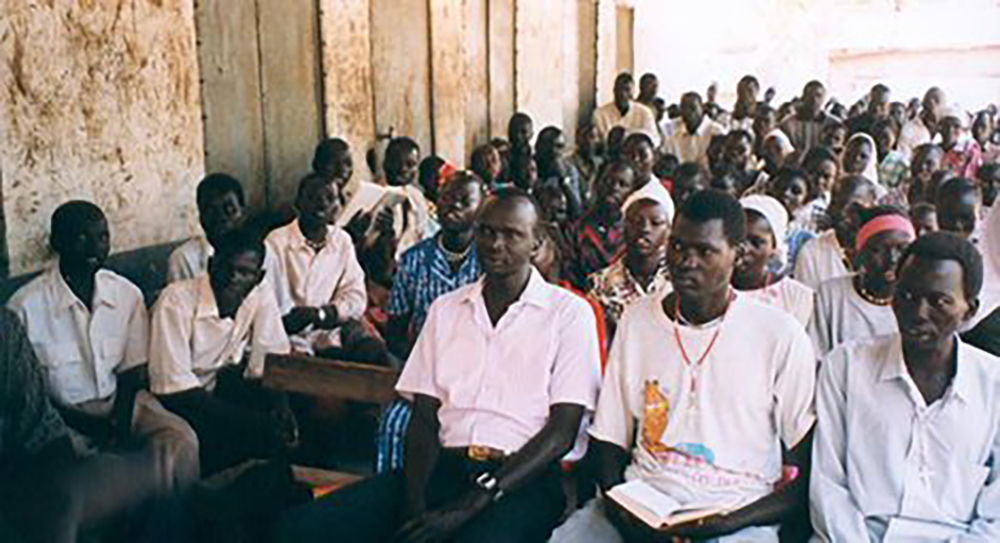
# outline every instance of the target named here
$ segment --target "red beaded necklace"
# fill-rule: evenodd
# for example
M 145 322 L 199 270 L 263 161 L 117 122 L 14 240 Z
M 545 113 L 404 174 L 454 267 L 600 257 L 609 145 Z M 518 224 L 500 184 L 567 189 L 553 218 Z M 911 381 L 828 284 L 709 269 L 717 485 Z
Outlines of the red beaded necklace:
M 730 306 L 735 297 L 734 293 L 730 290 L 728 294 L 727 305 L 713 334 L 708 346 L 705 350 L 699 357 L 696 362 L 692 362 L 684 346 L 680 333 L 680 322 L 681 318 L 680 303 L 680 296 L 675 293 L 675 317 L 677 321 L 674 326 L 674 337 L 680 351 L 682 360 L 686 367 L 691 368 L 691 375 L 689 397 L 689 402 L 692 407 L 696 406 L 696 401 L 698 386 L 698 379 L 701 367 L 707 359 L 714 346 L 719 338 L 724 320 Z

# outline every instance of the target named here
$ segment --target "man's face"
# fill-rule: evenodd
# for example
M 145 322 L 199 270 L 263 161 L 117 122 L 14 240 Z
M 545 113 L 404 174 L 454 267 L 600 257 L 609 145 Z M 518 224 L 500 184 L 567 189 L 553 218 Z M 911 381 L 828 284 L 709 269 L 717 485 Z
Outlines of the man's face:
M 833 193 L 828 209 L 828 213 L 835 223 L 851 232 L 856 231 L 860 218 L 861 210 L 871 207 L 875 201 L 874 190 L 870 183 L 850 183 L 845 183 L 844 188 Z
M 847 137 L 847 130 L 840 127 L 836 127 L 828 130 L 823 133 L 822 141 L 823 145 L 830 147 L 837 155 L 843 155 Z
M 724 150 L 724 156 L 726 163 L 743 169 L 749 162 L 752 151 L 752 145 L 750 139 L 742 137 L 728 137 L 726 143 Z
M 623 79 L 622 80 L 616 81 L 614 89 L 614 100 L 617 105 L 621 106 L 627 104 L 633 99 L 634 92 L 633 83 L 631 80 Z
M 419 152 L 415 149 L 410 149 L 405 151 L 395 152 L 386 157 L 384 168 L 389 184 L 395 186 L 404 186 L 413 183 L 417 176 L 419 164 Z
M 685 175 L 677 176 L 674 182 L 672 195 L 678 206 L 686 200 L 691 195 L 702 190 L 709 188 L 708 183 L 704 175 L 700 172 L 694 175 Z
M 521 199 L 510 199 L 502 201 L 490 201 L 485 205 L 478 224 L 476 236 L 476 246 L 479 259 L 486 276 L 504 276 L 519 272 L 530 265 L 535 252 L 539 249 L 539 241 L 536 234 L 539 218 L 529 201 Z
M 825 160 L 817 165 L 813 174 L 816 182 L 816 186 L 821 193 L 828 193 L 832 188 L 838 175 L 838 166 L 836 162 L 829 160 Z
M 961 121 L 955 117 L 949 116 L 942 119 L 940 129 L 942 140 L 942 146 L 949 149 L 958 143 L 961 133 Z
M 661 253 L 666 246 L 670 231 L 670 225 L 666 209 L 660 203 L 650 200 L 639 200 L 628 207 L 625 217 L 625 234 L 626 246 L 630 252 L 649 258 Z
M 301 221 L 311 224 L 322 224 L 326 225 L 333 224 L 339 215 L 341 206 L 339 190 L 336 183 L 312 179 L 302 190 L 296 203 L 296 207 Z
M 746 81 L 741 81 L 737 87 L 737 93 L 738 101 L 747 104 L 755 103 L 757 100 L 757 96 L 759 92 L 759 86 L 751 80 Z
M 682 215 L 678 215 L 674 222 L 669 239 L 667 258 L 674 289 L 680 296 L 692 299 L 700 299 L 728 288 L 737 256 L 737 248 L 730 245 L 724 234 L 722 219 L 715 219 L 704 222 L 691 221 Z
M 515 123 L 510 132 L 509 137 L 512 147 L 521 148 L 530 146 L 533 135 L 533 123 L 526 118 Z
M 879 149 L 879 154 L 883 156 L 891 151 L 895 146 L 895 141 L 896 135 L 891 126 L 887 124 L 882 124 L 873 136 Z
M 901 102 L 892 102 L 889 107 L 889 116 L 894 119 L 900 128 L 907 121 L 907 112 L 906 105 Z
M 859 263 L 865 271 L 866 278 L 873 284 L 882 287 L 892 287 L 897 283 L 896 271 L 899 260 L 906 248 L 913 241 L 907 232 L 893 230 L 878 233 L 868 239 L 858 256 Z
M 216 291 L 233 299 L 243 300 L 250 292 L 263 278 L 263 255 L 251 250 L 247 250 L 234 254 L 213 256 L 209 262 L 209 272 L 213 287 Z
M 803 98 L 803 105 L 809 112 L 814 113 L 819 112 L 822 108 L 825 98 L 825 88 L 819 85 L 809 85 L 804 89 Z
M 922 102 L 922 108 L 924 115 L 925 115 L 932 120 L 936 120 L 940 118 L 941 108 L 944 101 L 943 93 L 936 89 L 932 89 L 926 93 Z
M 975 229 L 979 213 L 979 201 L 974 193 L 968 192 L 956 198 L 949 198 L 939 202 L 937 213 L 940 229 L 955 233 L 967 239 L 971 236 Z
M 962 268 L 958 261 L 931 259 L 915 256 L 907 259 L 902 266 L 892 306 L 904 344 L 921 351 L 929 351 L 947 341 L 951 341 L 955 333 L 975 312 L 978 306 L 978 300 L 965 298 Z
M 476 182 L 453 181 L 444 184 L 439 195 L 437 206 L 439 220 L 443 230 L 465 232 L 473 227 L 482 198 L 482 190 L 480 184 Z
M 928 233 L 939 231 L 939 226 L 937 220 L 937 214 L 932 210 L 926 210 L 911 218 L 911 220 L 914 226 L 916 235 L 918 238 Z
M 595 153 L 602 147 L 603 141 L 602 136 L 595 126 L 591 126 L 583 134 L 578 143 L 578 150 L 585 152 Z
M 217 240 L 229 232 L 238 229 L 244 222 L 244 210 L 237 195 L 231 191 L 218 195 L 209 196 L 199 210 L 199 220 L 208 240 Z
M 658 93 L 658 79 L 654 77 L 647 77 L 640 78 L 640 96 L 646 99 L 651 99 L 656 97 Z
M 703 111 L 703 107 L 700 99 L 693 96 L 685 96 L 682 100 L 680 106 L 682 119 L 689 130 L 696 129 L 701 123 L 704 115 Z
M 755 134 L 762 139 L 768 134 L 773 131 L 776 126 L 776 117 L 773 111 L 761 112 L 755 117 L 753 123 L 753 129 Z
M 873 89 L 868 109 L 870 114 L 880 117 L 886 116 L 888 112 L 890 93 L 888 90 L 882 91 Z
M 102 218 L 82 222 L 76 231 L 69 234 L 62 244 L 62 247 L 58 248 L 60 260 L 72 269 L 91 274 L 96 273 L 104 264 L 110 252 L 110 235 L 107 220 Z

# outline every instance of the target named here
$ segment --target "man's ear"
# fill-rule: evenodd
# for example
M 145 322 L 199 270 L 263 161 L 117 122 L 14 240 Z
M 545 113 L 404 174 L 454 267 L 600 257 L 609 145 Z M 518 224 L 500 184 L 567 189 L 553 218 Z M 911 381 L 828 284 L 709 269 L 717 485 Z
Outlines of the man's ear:
M 968 301 L 969 308 L 964 316 L 963 321 L 966 322 L 970 321 L 975 315 L 978 311 L 980 306 L 980 301 L 978 297 L 972 299 Z

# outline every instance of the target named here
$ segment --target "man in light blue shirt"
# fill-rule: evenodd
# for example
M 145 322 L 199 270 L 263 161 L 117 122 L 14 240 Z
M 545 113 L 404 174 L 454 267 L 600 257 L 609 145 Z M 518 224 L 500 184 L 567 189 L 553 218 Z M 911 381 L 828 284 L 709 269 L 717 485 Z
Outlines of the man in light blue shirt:
M 982 281 L 982 258 L 970 242 L 949 233 L 930 233 L 913 242 L 901 258 L 893 308 L 900 333 L 840 346 L 825 357 L 817 389 L 818 418 L 811 484 L 811 514 L 818 542 L 886 541 L 927 542 L 1000 542 L 1000 360 L 961 341 L 956 333 L 976 312 Z

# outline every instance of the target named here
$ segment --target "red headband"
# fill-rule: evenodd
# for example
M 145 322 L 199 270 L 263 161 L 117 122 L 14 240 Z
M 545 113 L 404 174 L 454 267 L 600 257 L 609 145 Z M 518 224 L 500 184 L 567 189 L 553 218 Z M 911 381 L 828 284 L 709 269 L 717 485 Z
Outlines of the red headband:
M 856 237 L 855 247 L 857 251 L 861 251 L 867 241 L 872 237 L 884 231 L 901 231 L 909 235 L 911 239 L 916 237 L 915 230 L 911 222 L 908 218 L 895 214 L 889 214 L 880 216 L 866 223 L 859 231 Z

